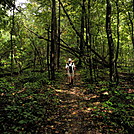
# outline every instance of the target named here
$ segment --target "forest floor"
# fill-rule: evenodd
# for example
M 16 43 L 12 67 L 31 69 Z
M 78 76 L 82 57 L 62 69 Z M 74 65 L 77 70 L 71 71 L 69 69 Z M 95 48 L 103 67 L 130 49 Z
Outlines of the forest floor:
M 111 113 L 111 111 L 107 111 L 103 108 L 101 104 L 108 99 L 107 94 L 108 96 L 108 92 L 104 92 L 100 95 L 99 90 L 100 87 L 95 86 L 95 92 L 90 91 L 89 93 L 86 93 L 88 86 L 88 85 L 83 82 L 79 73 L 77 73 L 75 77 L 75 81 L 73 86 L 69 86 L 66 82 L 67 82 L 67 79 L 61 80 L 58 86 L 56 87 L 52 87 L 56 89 L 56 94 L 60 99 L 60 103 L 54 115 L 50 116 L 52 117 L 48 119 L 48 124 L 45 129 L 46 134 L 97 134 L 103 134 L 115 133 L 117 129 L 111 128 L 103 123 L 101 117 L 96 117 L 95 110 L 97 113 L 97 108 L 103 112 L 105 113 L 106 112 Z M 120 77 L 121 78 L 125 80 L 121 83 L 120 82 L 121 87 L 125 92 L 130 93 L 134 93 L 134 86 L 132 76 L 121 72 Z M 108 127 L 108 131 L 106 131 L 107 129 Z
M 44 82 L 49 82 L 44 78 L 44 74 L 36 73 L 30 73 L 30 75 L 17 76 L 13 78 L 7 77 L 5 79 L 1 79 L 0 84 L 0 116 L 1 116 L 0 120 L 1 126 L 0 133 L 4 134 L 19 133 L 25 133 L 32 134 L 30 133 L 41 134 L 133 134 L 134 130 L 134 100 L 134 73 L 119 73 L 119 77 L 120 81 L 118 86 L 109 87 L 108 79 L 103 76 L 101 78 L 97 78 L 98 81 L 91 84 L 85 76 L 86 74 L 82 75 L 81 71 L 77 70 L 73 86 L 67 83 L 67 77 L 64 72 L 59 73 L 56 77 L 56 81 L 52 81 L 47 84 Z

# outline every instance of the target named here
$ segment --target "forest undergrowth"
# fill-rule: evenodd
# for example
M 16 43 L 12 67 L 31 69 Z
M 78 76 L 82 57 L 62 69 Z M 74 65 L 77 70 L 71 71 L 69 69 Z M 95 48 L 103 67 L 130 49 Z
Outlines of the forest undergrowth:
M 120 76 L 121 81 L 118 86 L 111 89 L 109 89 L 107 81 L 99 81 L 93 84 L 89 84 L 86 80 L 85 81 L 79 72 L 77 72 L 75 78 L 74 84 L 70 86 L 67 83 L 67 78 L 65 75 L 52 84 L 46 79 L 44 79 L 46 74 L 28 74 L 23 77 L 18 77 L 12 79 L 8 77 L 4 79 L 0 79 L 0 114 L 1 118 L 0 119 L 1 126 L 0 132 L 4 134 L 17 133 L 21 134 L 25 133 L 32 134 L 30 133 L 55 134 L 118 134 L 132 134 L 134 130 L 133 127 L 134 123 L 133 98 L 134 89 L 133 80 L 133 74 L 121 73 Z
M 105 133 L 109 134 L 113 133 L 113 134 L 117 133 L 118 134 L 129 134 L 133 133 L 133 100 L 132 96 L 133 97 L 132 93 L 134 92 L 134 86 L 132 82 L 132 76 L 127 74 L 121 73 L 120 76 L 122 79 L 122 81 L 117 88 L 113 89 L 112 94 L 108 87 L 108 82 L 104 81 L 100 81 L 95 84 L 90 84 L 86 82 L 82 81 L 82 79 L 79 73 L 77 73 L 75 77 L 75 81 L 73 86 L 68 86 L 70 85 L 65 84 L 66 79 L 60 83 L 60 87 L 55 87 L 56 91 L 56 95 L 60 98 L 60 104 L 56 113 L 52 118 L 50 121 L 50 124 L 46 126 L 46 132 L 50 133 L 69 134 L 105 134 Z

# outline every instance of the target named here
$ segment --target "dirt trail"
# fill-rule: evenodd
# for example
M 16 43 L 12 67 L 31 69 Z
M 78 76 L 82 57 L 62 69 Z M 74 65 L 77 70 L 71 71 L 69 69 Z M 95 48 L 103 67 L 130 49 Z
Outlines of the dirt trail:
M 61 87 L 56 89 L 56 94 L 60 99 L 60 104 L 57 109 L 56 114 L 52 116 L 52 117 L 49 121 L 49 123 L 46 128 L 46 134 L 103 134 L 99 132 L 100 128 L 102 131 L 103 127 L 105 129 L 107 126 L 100 121 L 100 117 L 97 117 L 97 119 L 94 119 L 94 117 L 96 118 L 93 113 L 95 111 L 94 107 L 101 107 L 102 96 L 100 97 L 97 93 L 93 93 L 85 94 L 85 92 L 87 89 L 87 85 L 80 80 L 80 74 L 76 74 L 75 81 L 73 86 L 69 86 L 68 84 L 65 84 L 67 80 L 66 79 L 62 81 L 61 80 L 60 86 Z
M 60 104 L 56 113 L 57 114 L 53 116 L 50 122 L 51 122 L 47 127 L 47 132 L 51 134 L 51 133 L 66 134 L 100 134 L 91 126 L 95 126 L 94 125 L 91 119 L 90 114 L 91 113 L 93 109 L 89 107 L 86 106 L 86 105 L 90 99 L 97 97 L 96 95 L 92 94 L 87 95 L 83 94 L 85 90 L 85 88 L 82 82 L 81 80 L 80 82 L 80 76 L 81 75 L 77 74 L 76 75 L 75 81 L 73 86 L 69 86 L 68 84 L 64 84 L 63 83 L 62 88 L 56 89 L 56 95 L 59 96 L 60 100 Z M 91 105 L 96 105 L 95 102 Z M 90 129 L 89 127 L 90 125 Z

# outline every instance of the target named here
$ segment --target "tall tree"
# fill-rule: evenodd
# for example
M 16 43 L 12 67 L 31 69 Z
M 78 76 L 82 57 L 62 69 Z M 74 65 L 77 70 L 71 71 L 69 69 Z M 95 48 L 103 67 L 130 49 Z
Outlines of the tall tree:
M 51 46 L 50 61 L 51 75 L 51 80 L 54 80 L 55 78 L 55 51 L 57 43 L 57 30 L 56 15 L 56 1 L 54 0 L 52 0 L 52 12 L 51 27 Z
M 82 0 L 81 7 L 82 7 L 81 14 L 81 27 L 80 40 L 80 56 L 79 61 L 79 65 L 80 67 L 82 63 L 81 62 L 82 57 L 84 52 L 84 43 L 85 45 L 84 40 L 84 34 L 85 20 L 85 0 Z
M 134 49 L 134 22 L 133 21 L 134 20 L 134 13 L 132 13 L 132 15 L 131 15 L 131 13 L 128 11 L 129 21 L 130 21 L 130 25 L 131 25 L 131 40 L 132 40 L 133 48 Z M 131 17 L 132 16 L 132 17 Z
M 50 27 L 48 25 L 47 34 L 48 38 L 47 45 L 47 61 L 48 75 L 49 80 L 50 78 L 50 57 L 49 59 L 50 53 L 49 54 L 50 50 L 50 42 L 49 44 L 50 36 Z
M 61 12 L 60 1 L 59 3 L 59 7 L 58 20 L 58 35 L 57 48 L 57 69 L 59 69 L 60 59 L 60 20 Z
M 87 34 L 86 38 L 87 36 L 87 41 L 86 41 L 88 46 L 90 47 L 87 47 L 91 49 L 89 49 L 90 53 L 89 61 L 90 63 L 89 62 L 90 65 L 90 78 L 92 83 L 93 81 L 93 76 L 92 71 L 93 73 L 92 68 L 92 50 L 91 52 L 92 47 L 91 44 L 92 46 L 91 42 L 92 38 L 91 37 L 91 19 L 90 18 L 91 14 L 90 9 L 91 11 L 91 0 L 88 0 L 88 6 L 87 13 L 88 11 L 86 19 L 87 21 L 86 25 L 87 24 L 86 28 L 87 26 L 86 30 L 87 29 L 86 31 L 88 32 L 86 32 Z M 89 46 L 88 44 L 89 42 Z M 87 48 L 87 50 L 88 50 L 88 49 Z
M 110 73 L 110 76 L 109 74 L 110 80 L 111 84 L 113 82 L 114 74 L 114 68 L 115 70 L 114 65 L 114 44 L 112 36 L 111 21 L 111 7 L 112 9 L 110 0 L 106 0 L 106 7 L 107 5 L 106 10 L 106 30 L 108 42 L 109 50 L 109 65 L 110 71 L 109 69 Z
M 11 29 L 11 34 L 10 32 L 11 36 L 11 75 L 13 74 L 13 70 L 14 66 L 13 68 L 14 62 L 14 41 L 13 40 L 14 30 L 15 20 L 14 22 L 15 16 L 15 6 L 14 6 L 12 8 L 12 16 Z M 14 4 L 15 5 L 15 0 L 14 1 L 13 0 Z
M 116 84 L 120 83 L 119 82 L 119 79 L 117 67 L 117 63 L 119 52 L 120 39 L 119 26 L 120 21 L 119 18 L 119 0 L 116 0 L 117 16 L 117 47 L 116 52 L 115 63 L 116 77 Z

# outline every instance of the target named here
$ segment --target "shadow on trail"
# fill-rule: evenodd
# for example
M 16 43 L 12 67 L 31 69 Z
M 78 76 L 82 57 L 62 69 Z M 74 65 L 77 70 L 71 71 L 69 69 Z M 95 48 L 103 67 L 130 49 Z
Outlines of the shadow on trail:
M 93 106 L 91 107 L 87 107 L 87 103 L 91 103 L 87 101 L 91 100 L 89 99 L 95 98 L 98 96 L 94 94 L 90 94 L 86 95 L 84 93 L 84 89 L 87 87 L 78 79 L 79 75 L 78 75 L 73 85 L 70 85 L 66 84 L 62 85 L 62 88 L 60 88 L 56 89 L 56 94 L 60 100 L 60 103 L 57 110 L 56 114 L 54 115 L 53 116 L 49 122 L 49 125 L 47 125 L 46 130 L 47 132 L 51 134 L 55 133 L 62 134 L 98 134 L 98 129 L 97 131 L 96 126 L 92 120 L 91 113 L 93 110 Z M 92 102 L 91 106 L 92 105 L 99 105 L 99 103 Z
M 107 92 L 105 92 L 106 94 L 94 92 L 90 92 L 86 94 L 84 93 L 87 89 L 87 85 L 85 85 L 80 79 L 78 74 L 77 76 L 74 85 L 71 85 L 65 84 L 66 79 L 60 83 L 61 87 L 54 89 L 56 90 L 56 94 L 60 100 L 60 104 L 58 106 L 57 110 L 53 116 L 48 120 L 48 124 L 45 129 L 46 133 L 51 134 L 102 134 L 109 133 L 111 134 L 118 133 L 119 129 L 120 128 L 111 125 L 110 119 L 108 120 L 106 119 L 107 120 L 107 124 L 105 124 L 105 120 L 105 116 L 101 116 L 101 114 L 105 114 L 108 115 L 112 114 L 112 110 L 106 110 L 101 104 L 109 99 Z M 96 114 L 97 112 L 102 113 L 100 114 Z M 95 89 L 98 90 L 100 89 Z

